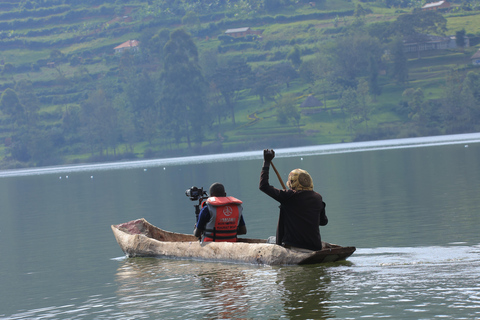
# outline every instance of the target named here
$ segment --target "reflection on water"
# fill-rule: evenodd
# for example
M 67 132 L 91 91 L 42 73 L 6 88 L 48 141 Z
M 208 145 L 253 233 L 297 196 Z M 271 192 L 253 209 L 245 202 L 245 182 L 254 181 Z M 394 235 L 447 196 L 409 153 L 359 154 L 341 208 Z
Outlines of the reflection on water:
M 453 244 L 449 246 L 435 247 L 360 248 L 349 261 L 320 265 L 277 267 L 146 258 L 120 258 L 110 261 L 118 265 L 113 285 L 116 289 L 114 296 L 94 295 L 83 301 L 73 300 L 67 304 L 24 311 L 2 319 L 219 319 L 349 319 L 372 318 L 413 319 L 479 319 L 480 313 L 480 245 Z
M 273 268 L 244 265 L 194 262 L 190 261 L 165 260 L 149 258 L 139 259 L 127 259 L 120 264 L 116 278 L 118 285 L 117 293 L 122 311 L 135 318 L 141 318 L 143 314 L 164 319 L 194 319 L 198 318 L 215 319 L 245 319 L 269 317 L 278 318 L 282 312 L 281 303 L 284 290 L 276 284 L 276 273 Z
M 162 316 L 162 319 L 260 319 L 357 319 L 363 317 L 371 318 L 418 319 L 444 318 L 457 319 L 465 318 L 472 319 L 480 317 L 480 246 L 469 246 L 458 244 L 444 247 L 394 248 L 380 248 L 360 249 L 349 261 L 322 265 L 279 267 L 191 262 L 153 259 L 128 259 L 121 261 L 117 274 L 118 294 L 122 311 L 132 317 L 140 317 L 145 314 Z
M 319 319 L 330 318 L 333 314 L 330 309 L 331 301 L 330 284 L 331 286 L 331 278 L 326 267 L 314 266 L 303 266 L 294 268 L 283 268 L 279 270 L 277 284 L 282 286 L 285 290 L 282 300 L 284 305 L 284 311 L 288 319 L 296 317 L 300 315 L 304 318 L 313 319 Z
M 249 302 L 250 298 L 247 291 L 246 284 L 247 274 L 242 270 L 228 268 L 209 269 L 198 274 L 197 283 L 206 290 L 201 290 L 202 299 L 205 299 L 212 304 L 206 308 L 202 308 L 199 313 L 203 313 L 211 319 L 240 319 L 247 318 L 248 312 L 250 308 Z
M 330 303 L 330 277 L 326 266 L 299 266 L 279 267 L 190 262 L 154 259 L 126 259 L 119 267 L 116 279 L 118 285 L 118 293 L 123 311 L 130 316 L 140 317 L 144 314 L 155 315 L 162 315 L 163 319 L 180 317 L 186 318 L 225 319 L 268 319 L 291 318 L 300 315 L 304 318 L 323 319 L 333 315 L 329 310 Z M 349 266 L 347 262 L 336 266 Z M 131 310 L 134 305 L 136 310 Z

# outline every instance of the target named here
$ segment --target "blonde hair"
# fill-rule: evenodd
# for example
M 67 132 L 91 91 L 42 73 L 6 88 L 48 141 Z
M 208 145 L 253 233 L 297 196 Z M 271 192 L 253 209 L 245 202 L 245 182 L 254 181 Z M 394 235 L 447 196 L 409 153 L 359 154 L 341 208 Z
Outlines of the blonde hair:
M 313 181 L 309 173 L 307 171 L 298 168 L 291 171 L 288 177 L 287 185 L 290 189 L 298 191 L 301 190 L 313 190 L 314 184 L 313 186 Z

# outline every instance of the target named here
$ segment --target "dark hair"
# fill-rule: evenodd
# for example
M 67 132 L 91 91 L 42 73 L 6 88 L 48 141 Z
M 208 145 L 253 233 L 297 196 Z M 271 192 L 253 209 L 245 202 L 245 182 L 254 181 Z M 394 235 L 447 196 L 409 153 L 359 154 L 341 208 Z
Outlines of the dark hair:
M 209 190 L 210 196 L 221 197 L 227 196 L 226 195 L 225 189 L 223 185 L 223 184 L 216 182 L 211 185 Z

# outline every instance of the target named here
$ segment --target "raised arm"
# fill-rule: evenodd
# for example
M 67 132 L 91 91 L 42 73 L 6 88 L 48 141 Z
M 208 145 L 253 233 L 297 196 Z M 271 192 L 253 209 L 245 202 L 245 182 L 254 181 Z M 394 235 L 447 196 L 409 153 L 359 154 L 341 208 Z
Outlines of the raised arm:
M 269 171 L 271 162 L 275 156 L 274 150 L 268 149 L 264 149 L 264 160 L 262 169 L 260 177 L 260 181 L 259 188 L 260 190 L 276 200 L 280 202 L 281 194 L 285 192 L 274 187 L 269 184 Z

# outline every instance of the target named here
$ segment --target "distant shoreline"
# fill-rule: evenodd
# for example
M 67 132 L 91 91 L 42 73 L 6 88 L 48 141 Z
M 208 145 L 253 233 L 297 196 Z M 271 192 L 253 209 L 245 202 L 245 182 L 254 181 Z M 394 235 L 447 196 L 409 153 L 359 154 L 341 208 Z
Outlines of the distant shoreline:
M 256 151 L 225 153 L 219 154 L 143 160 L 139 160 L 120 162 L 115 162 L 92 164 L 87 164 L 20 169 L 8 170 L 0 171 L 0 178 L 22 176 L 50 174 L 56 174 L 89 171 L 99 171 L 124 169 L 162 167 L 166 170 L 170 166 L 175 166 L 196 163 L 223 162 L 228 161 L 261 159 L 263 155 L 260 149 Z M 326 155 L 342 153 L 411 148 L 446 145 L 480 143 L 480 133 L 462 134 L 421 137 L 370 141 L 364 142 L 355 142 L 310 146 L 291 148 L 283 148 L 275 149 L 277 158 L 285 158 L 297 156 Z

